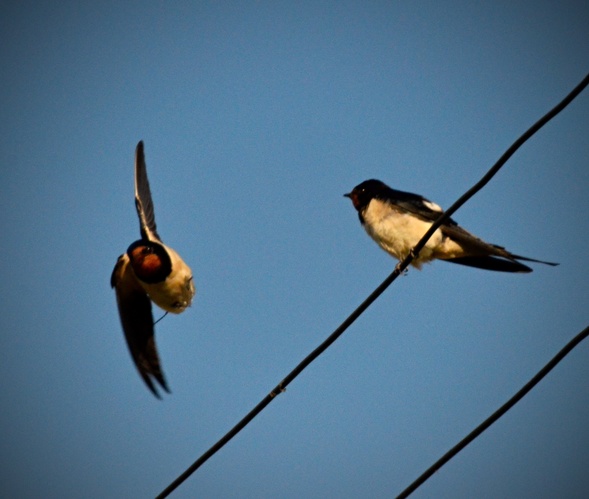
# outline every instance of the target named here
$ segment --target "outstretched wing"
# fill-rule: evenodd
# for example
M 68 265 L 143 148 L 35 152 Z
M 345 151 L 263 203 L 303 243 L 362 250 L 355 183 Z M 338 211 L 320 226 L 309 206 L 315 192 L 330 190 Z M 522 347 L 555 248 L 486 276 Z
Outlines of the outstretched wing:
M 135 164 L 135 202 L 138 215 L 140 222 L 140 228 L 142 239 L 162 241 L 158 233 L 157 233 L 154 210 L 146 168 L 144 153 L 144 148 L 143 141 L 140 141 L 136 147 Z
M 117 261 L 111 277 L 111 286 L 115 288 L 119 313 L 122 326 L 131 356 L 140 375 L 148 387 L 157 398 L 161 398 L 154 385 L 152 378 L 156 380 L 166 392 L 170 392 L 162 372 L 155 342 L 153 320 L 151 308 L 151 301 L 137 280 L 131 268 L 128 256 L 124 254 Z

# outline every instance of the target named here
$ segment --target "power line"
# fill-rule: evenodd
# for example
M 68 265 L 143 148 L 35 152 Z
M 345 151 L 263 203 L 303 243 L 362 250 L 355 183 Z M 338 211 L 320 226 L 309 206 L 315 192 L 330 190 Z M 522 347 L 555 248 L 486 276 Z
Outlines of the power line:
M 527 383 L 511 398 L 445 454 L 397 496 L 397 499 L 405 499 L 445 464 L 494 423 L 518 402 L 537 384 L 571 351 L 583 340 L 589 336 L 589 326 L 577 335 Z
M 565 108 L 589 83 L 589 73 L 565 98 L 520 136 L 481 179 L 436 220 L 405 259 L 399 262 L 392 273 L 352 312 L 349 317 L 314 350 L 306 357 L 244 417 L 228 432 L 191 465 L 158 495 L 156 499 L 162 499 L 166 497 L 172 492 L 203 464 L 217 452 L 255 418 L 276 396 L 285 391 L 286 387 L 307 367 L 344 333 L 347 329 L 390 285 L 409 265 L 418 254 L 432 235 L 440 226 L 445 221 L 473 196 L 486 185 L 516 151 L 531 137 L 547 123 Z

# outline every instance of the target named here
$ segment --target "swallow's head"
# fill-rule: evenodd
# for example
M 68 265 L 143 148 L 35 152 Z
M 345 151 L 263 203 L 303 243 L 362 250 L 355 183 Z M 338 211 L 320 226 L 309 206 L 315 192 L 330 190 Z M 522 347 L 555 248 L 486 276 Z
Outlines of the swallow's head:
M 384 197 L 388 188 L 383 182 L 373 179 L 365 181 L 358 185 L 349 193 L 344 194 L 344 196 L 350 198 L 357 211 L 361 213 L 368 205 L 373 198 L 380 198 Z
M 127 252 L 132 268 L 138 279 L 147 284 L 153 284 L 161 282 L 165 280 L 171 272 L 172 268 L 171 258 L 165 248 L 160 244 L 154 241 L 138 240 L 130 245 Z

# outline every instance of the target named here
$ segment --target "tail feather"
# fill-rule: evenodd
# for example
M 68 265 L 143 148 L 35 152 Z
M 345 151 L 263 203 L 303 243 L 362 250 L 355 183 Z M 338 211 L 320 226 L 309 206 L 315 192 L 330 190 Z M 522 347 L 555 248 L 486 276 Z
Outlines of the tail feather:
M 560 263 L 550 262 L 544 261 L 527 257 L 520 256 L 518 255 L 512 255 L 514 254 L 510 255 L 515 259 L 520 260 L 531 262 L 539 263 L 551 266 L 558 266 L 559 264 Z

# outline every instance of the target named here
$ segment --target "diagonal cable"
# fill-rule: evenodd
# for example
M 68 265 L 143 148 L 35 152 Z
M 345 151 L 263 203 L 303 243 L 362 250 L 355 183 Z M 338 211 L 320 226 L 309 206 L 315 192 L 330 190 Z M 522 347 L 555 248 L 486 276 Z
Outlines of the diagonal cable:
M 504 404 L 478 426 L 458 443 L 447 452 L 396 497 L 399 499 L 405 499 L 411 494 L 445 464 L 487 429 L 501 417 L 526 395 L 536 385 L 567 355 L 582 341 L 589 336 L 589 327 L 588 327 L 578 334 L 545 365 L 535 376 Z
M 203 464 L 235 436 L 268 405 L 279 394 L 285 391 L 286 387 L 307 367 L 344 333 L 347 328 L 379 297 L 409 265 L 419 253 L 434 232 L 446 220 L 477 192 L 484 187 L 515 152 L 532 136 L 573 101 L 589 83 L 589 73 L 564 99 L 521 135 L 484 176 L 437 219 L 405 259 L 399 262 L 392 273 L 345 319 L 340 326 L 306 357 L 242 419 L 159 494 L 155 499 L 162 499 L 166 497 L 172 492 Z

